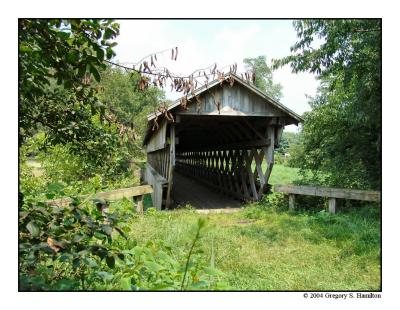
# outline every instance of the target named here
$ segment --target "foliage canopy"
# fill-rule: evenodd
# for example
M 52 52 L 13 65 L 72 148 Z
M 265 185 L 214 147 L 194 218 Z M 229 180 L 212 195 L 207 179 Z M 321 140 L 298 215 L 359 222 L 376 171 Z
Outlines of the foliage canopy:
M 294 26 L 300 39 L 291 47 L 292 55 L 274 62 L 275 67 L 290 64 L 294 72 L 306 71 L 317 74 L 321 83 L 316 97 L 310 99 L 310 104 L 313 110 L 305 114 L 305 121 L 303 129 L 303 137 L 302 167 L 316 172 L 322 171 L 329 176 L 325 181 L 333 186 L 367 188 L 380 188 L 381 174 L 381 21 L 372 19 L 366 20 L 347 20 L 303 20 L 295 21 Z M 323 42 L 319 45 L 315 43 L 317 38 Z
M 266 56 L 259 56 L 255 58 L 245 58 L 243 61 L 245 65 L 247 70 L 249 70 L 255 74 L 254 81 L 254 85 L 263 92 L 269 96 L 279 101 L 282 97 L 282 86 L 273 82 L 273 77 L 271 65 L 270 67 L 267 62 Z

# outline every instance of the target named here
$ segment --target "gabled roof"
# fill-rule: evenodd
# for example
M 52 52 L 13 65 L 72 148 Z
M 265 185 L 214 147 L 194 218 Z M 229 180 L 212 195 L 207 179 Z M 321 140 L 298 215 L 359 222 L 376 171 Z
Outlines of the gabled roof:
M 225 76 L 225 80 L 232 76 L 236 83 L 237 82 L 252 92 L 264 99 L 270 104 L 290 116 L 298 122 L 302 122 L 304 121 L 301 116 L 296 113 L 282 104 L 262 92 L 257 88 L 241 78 L 235 74 L 231 73 Z M 215 79 L 206 86 L 203 86 L 195 90 L 194 95 L 191 94 L 187 96 L 188 101 L 195 96 L 197 96 L 210 89 L 218 85 L 222 81 Z M 167 107 L 169 112 L 173 110 L 180 106 L 180 98 Z M 156 112 L 148 115 L 148 121 L 153 120 L 157 116 L 161 115 L 161 112 Z
M 288 116 L 295 120 L 295 123 L 303 122 L 304 121 L 301 116 L 277 101 L 262 92 L 254 86 L 249 83 L 238 76 L 232 73 L 225 75 L 225 80 L 229 79 L 232 76 L 236 83 L 238 83 L 243 86 L 248 90 L 263 99 L 266 103 L 271 105 L 281 111 Z M 219 85 L 222 82 L 218 79 L 215 79 L 206 86 L 203 86 L 195 90 L 193 94 L 187 95 L 187 99 L 189 100 L 196 96 L 200 95 L 205 92 Z M 143 145 L 146 145 L 151 137 L 153 131 L 151 129 L 152 127 L 150 123 L 153 120 L 158 116 L 162 115 L 162 113 L 157 111 L 148 115 L 148 127 L 144 138 Z M 180 98 L 168 106 L 167 110 L 172 113 L 180 107 L 181 103 Z

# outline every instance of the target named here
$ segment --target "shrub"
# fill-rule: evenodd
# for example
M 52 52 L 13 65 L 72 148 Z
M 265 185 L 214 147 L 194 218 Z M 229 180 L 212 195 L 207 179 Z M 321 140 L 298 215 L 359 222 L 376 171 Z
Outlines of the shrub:
M 103 214 L 94 207 L 91 203 L 74 199 L 70 206 L 60 208 L 47 205 L 27 199 L 21 202 L 19 217 L 19 254 L 20 290 L 26 291 L 51 290 L 193 290 L 222 288 L 221 283 L 212 280 L 221 275 L 220 271 L 207 264 L 200 254 L 194 251 L 205 221 L 199 220 L 194 238 L 188 251 L 177 256 L 172 247 L 160 241 L 139 245 L 133 240 L 127 240 L 127 236 L 138 215 L 133 215 L 127 200 L 118 203 L 118 208 L 112 208 Z M 161 212 L 151 209 L 145 214 L 155 216 Z M 54 190 L 60 189 L 54 186 Z

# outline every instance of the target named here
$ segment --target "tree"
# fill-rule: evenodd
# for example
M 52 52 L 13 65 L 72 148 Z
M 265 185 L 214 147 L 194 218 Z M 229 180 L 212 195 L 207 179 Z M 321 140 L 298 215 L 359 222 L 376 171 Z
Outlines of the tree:
M 215 64 L 203 69 L 196 70 L 186 76 L 176 75 L 167 68 L 158 65 L 158 57 L 171 52 L 171 59 L 176 61 L 178 57 L 178 47 L 150 54 L 143 58 L 132 66 L 126 66 L 110 61 L 115 54 L 113 48 L 117 43 L 113 41 L 119 35 L 119 24 L 111 20 L 83 19 L 62 20 L 58 19 L 20 19 L 19 24 L 19 139 L 20 143 L 40 130 L 46 130 L 49 144 L 70 143 L 81 153 L 85 151 L 91 154 L 95 145 L 94 140 L 107 141 L 110 136 L 107 132 L 101 133 L 103 127 L 93 120 L 92 115 L 102 123 L 105 120 L 112 120 L 120 132 L 126 132 L 134 124 L 127 123 L 125 119 L 120 120 L 99 98 L 99 90 L 93 80 L 100 81 L 102 71 L 109 64 L 122 68 L 133 74 L 137 90 L 143 91 L 152 86 L 163 88 L 171 85 L 171 90 L 183 93 L 182 106 L 187 104 L 189 94 L 193 94 L 196 86 L 207 85 L 210 77 L 224 79 L 224 72 L 220 71 Z M 157 109 L 163 113 L 168 114 L 165 103 Z M 104 154 L 107 150 L 99 148 L 95 154 Z M 236 64 L 230 67 L 231 72 L 236 72 Z
M 324 182 L 331 185 L 339 186 L 365 188 L 380 188 L 381 178 L 381 20 L 358 20 L 303 20 L 293 22 L 300 40 L 291 47 L 292 55 L 286 57 L 275 62 L 274 67 L 290 64 L 294 72 L 307 71 L 317 74 L 321 84 L 315 98 L 311 98 L 310 103 L 312 111 L 305 114 L 305 122 L 303 128 L 303 153 L 302 168 L 317 171 L 322 171 L 326 177 Z M 321 45 L 317 47 L 313 43 L 317 37 L 323 41 Z
M 119 122 L 124 122 L 128 128 L 132 123 L 134 131 L 134 136 L 127 136 L 122 146 L 128 148 L 131 156 L 142 156 L 141 144 L 147 125 L 147 115 L 155 111 L 158 107 L 160 102 L 165 100 L 165 96 L 164 91 L 157 87 L 152 86 L 142 90 L 138 90 L 137 86 L 140 79 L 140 74 L 136 72 L 129 73 L 119 67 L 107 66 L 107 69 L 102 72 L 101 77 L 101 81 L 97 84 L 101 90 L 99 93 L 99 98 L 104 105 L 119 119 Z
M 247 70 L 251 71 L 255 74 L 254 81 L 254 85 L 260 90 L 268 95 L 274 99 L 279 101 L 282 97 L 282 85 L 273 83 L 273 76 L 271 67 L 267 63 L 266 56 L 259 56 L 256 58 L 245 58 L 243 61 Z
M 99 100 L 97 95 L 98 91 L 91 82 L 92 78 L 100 82 L 100 73 L 105 67 L 104 59 L 111 59 L 114 55 L 113 47 L 117 44 L 111 41 L 119 34 L 119 25 L 111 20 L 68 20 L 20 19 L 19 24 L 19 137 L 20 144 L 39 131 L 46 131 L 46 142 L 52 145 L 70 143 L 73 149 L 78 153 L 86 153 L 100 164 L 104 160 L 115 140 L 109 129 L 102 126 L 101 122 L 105 114 L 105 108 Z

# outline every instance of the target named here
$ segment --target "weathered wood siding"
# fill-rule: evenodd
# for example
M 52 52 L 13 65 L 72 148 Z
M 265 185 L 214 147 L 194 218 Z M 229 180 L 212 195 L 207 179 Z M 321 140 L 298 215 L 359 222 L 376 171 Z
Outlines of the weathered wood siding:
M 166 179 L 162 176 L 148 163 L 147 162 L 145 176 L 145 181 L 150 185 L 153 187 L 153 193 L 151 194 L 153 203 L 153 206 L 158 210 L 162 210 L 163 190 L 164 185 L 168 183 Z
M 331 188 L 311 186 L 304 186 L 288 184 L 282 185 L 277 183 L 274 187 L 274 191 L 292 194 L 303 195 L 317 196 L 324 197 L 337 198 L 358 200 L 367 201 L 371 201 L 380 202 L 380 192 L 378 191 L 361 190 L 351 189 Z
M 211 90 L 200 95 L 201 104 L 197 105 L 194 99 L 192 99 L 192 103 L 188 103 L 187 110 L 180 111 L 176 114 L 185 115 L 215 115 L 246 116 L 282 117 L 287 116 L 282 112 L 271 104 L 266 103 L 264 99 L 250 91 L 241 85 L 237 84 L 232 87 L 225 83 L 222 87 L 214 87 Z M 218 103 L 220 106 L 220 111 L 218 111 Z
M 154 132 L 146 147 L 146 149 L 147 153 L 155 151 L 162 149 L 166 146 L 166 133 L 167 123 L 164 119 L 160 125 L 160 126 L 156 132 Z
M 143 196 L 143 195 L 154 192 L 150 186 L 146 185 L 141 185 L 143 186 L 138 186 L 134 187 L 117 189 L 106 192 L 101 192 L 90 195 L 83 195 L 78 198 L 82 200 L 89 199 L 101 199 L 114 201 L 119 200 L 123 198 L 127 198 L 129 199 L 133 197 Z M 63 207 L 68 206 L 74 199 L 67 197 L 57 199 L 45 201 L 44 203 L 51 206 L 58 206 Z

